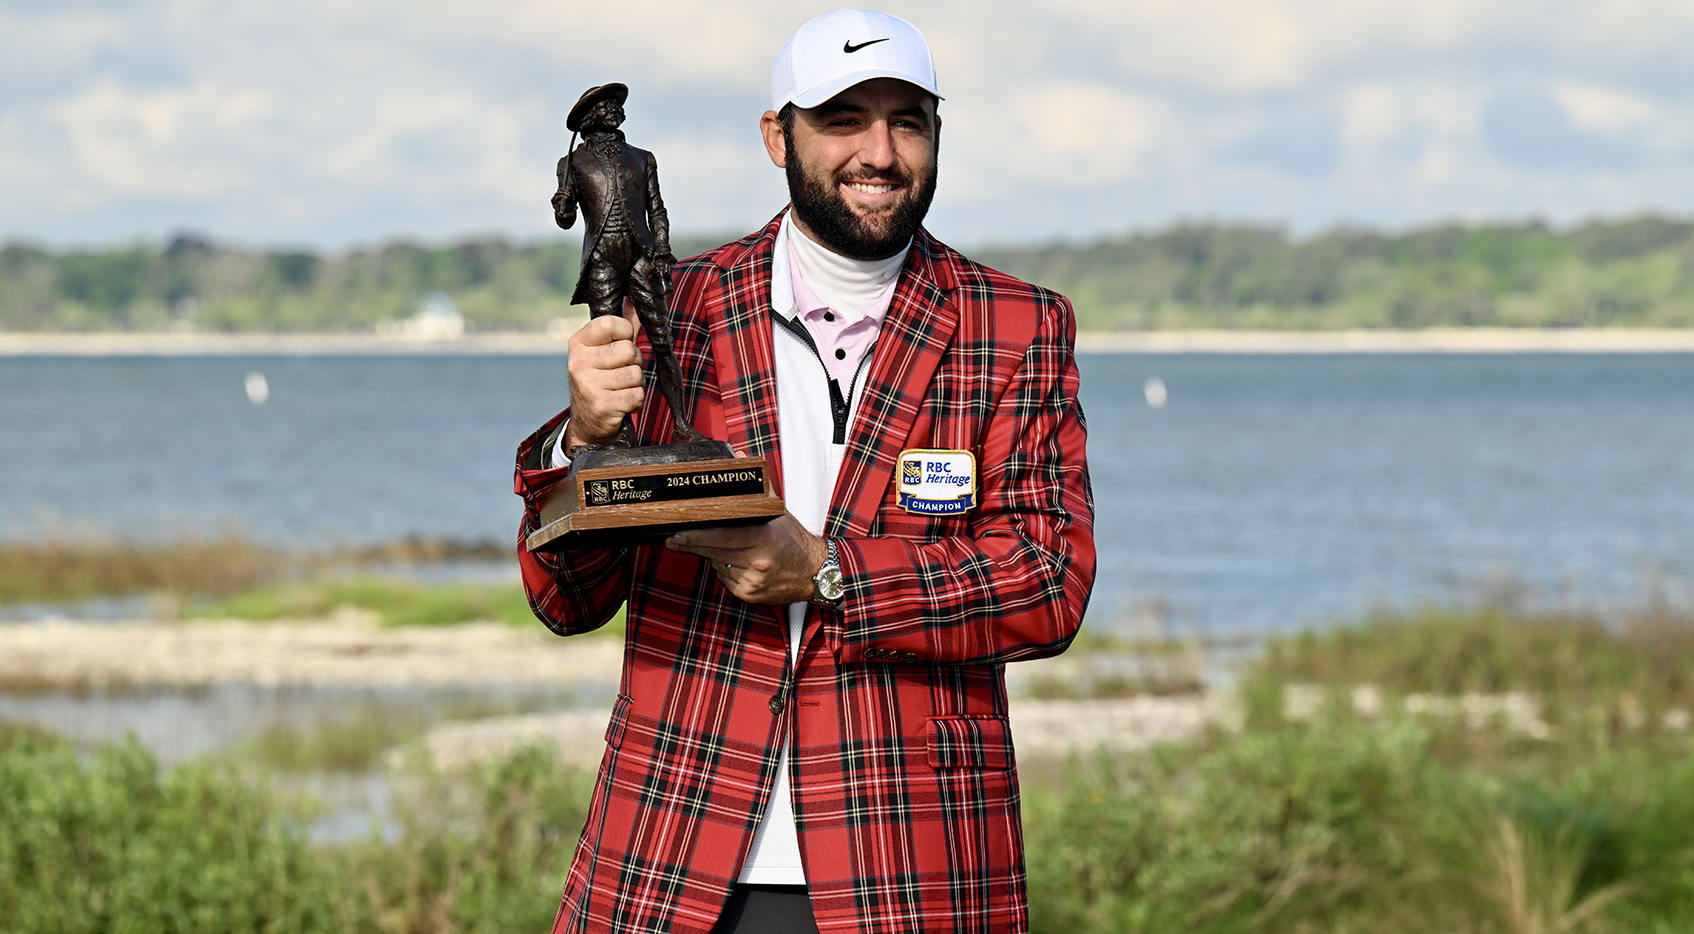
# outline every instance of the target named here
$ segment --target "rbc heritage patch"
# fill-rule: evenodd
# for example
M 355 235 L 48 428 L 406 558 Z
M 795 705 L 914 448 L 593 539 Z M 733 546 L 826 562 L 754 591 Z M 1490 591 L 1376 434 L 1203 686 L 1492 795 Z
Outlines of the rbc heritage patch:
M 907 449 L 900 453 L 898 504 L 909 513 L 940 516 L 961 514 L 975 506 L 976 478 L 976 464 L 973 453 L 966 450 Z

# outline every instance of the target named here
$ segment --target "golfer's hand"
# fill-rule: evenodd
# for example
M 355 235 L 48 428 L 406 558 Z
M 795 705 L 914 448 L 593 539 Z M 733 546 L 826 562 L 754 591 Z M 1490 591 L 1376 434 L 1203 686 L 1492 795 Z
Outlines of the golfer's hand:
M 743 601 L 756 604 L 785 604 L 810 599 L 814 591 L 814 577 L 826 559 L 827 549 L 823 539 L 808 532 L 791 514 L 785 514 L 763 525 L 691 529 L 673 534 L 666 541 L 667 548 L 698 555 L 710 561 L 719 579 L 730 592 Z
M 639 409 L 643 400 L 641 356 L 634 342 L 636 330 L 634 305 L 626 299 L 623 316 L 605 315 L 591 319 L 569 339 L 567 368 L 570 388 L 571 412 L 565 443 L 567 452 L 582 444 L 605 444 L 615 439 L 625 416 Z

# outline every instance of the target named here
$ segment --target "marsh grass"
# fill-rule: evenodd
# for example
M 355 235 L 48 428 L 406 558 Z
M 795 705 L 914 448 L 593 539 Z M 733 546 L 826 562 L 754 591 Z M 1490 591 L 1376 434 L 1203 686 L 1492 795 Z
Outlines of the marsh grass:
M 220 618 L 261 621 L 328 617 L 343 607 L 374 612 L 385 626 L 428 626 L 490 621 L 525 627 L 539 626 L 517 581 L 436 584 L 374 576 L 359 571 L 458 561 L 498 561 L 512 559 L 512 549 L 494 544 L 416 538 L 313 554 L 292 553 L 261 546 L 235 533 L 217 539 L 161 545 L 74 540 L 36 544 L 0 543 L 0 603 L 67 603 L 109 596 L 146 595 L 148 617 L 159 620 Z M 621 635 L 621 615 L 603 631 Z
M 263 729 L 249 741 L 234 748 L 228 754 L 229 759 L 252 763 L 287 772 L 328 771 L 363 771 L 377 766 L 386 751 L 423 734 L 426 728 L 420 724 L 410 724 L 392 717 L 365 716 L 350 720 L 305 727 L 288 724 L 274 724 Z
M 373 612 L 384 626 L 445 626 L 476 622 L 496 622 L 522 628 L 540 627 L 520 583 L 423 584 L 374 578 L 328 578 L 293 582 L 257 588 L 228 599 L 192 607 L 184 614 L 191 619 L 231 619 L 253 621 L 325 618 L 343 609 Z M 624 632 L 625 612 L 621 609 L 596 635 L 621 638 Z
M 392 754 L 409 752 L 408 744 L 424 736 L 431 727 L 445 721 L 455 722 L 529 714 L 570 705 L 569 693 L 555 692 L 504 697 L 465 697 L 439 708 L 414 710 L 375 705 L 355 709 L 326 722 L 304 724 L 291 722 L 270 724 L 249 739 L 219 755 L 219 760 L 245 767 L 255 766 L 285 773 L 323 772 L 357 772 L 381 769 Z
M 98 540 L 27 543 L 0 543 L 0 604 L 28 602 L 66 602 L 108 596 L 170 592 L 230 594 L 276 576 L 286 564 L 282 556 L 233 534 L 209 540 L 160 545 Z
M 16 721 L 0 718 L 0 753 L 15 745 L 29 745 L 33 747 L 46 747 L 60 744 L 62 740 L 52 731 L 32 723 Z
M 497 543 L 411 537 L 383 543 L 313 552 L 296 552 L 263 545 L 238 532 L 228 532 L 208 539 L 161 543 L 147 543 L 87 537 L 0 543 L 0 603 L 65 603 L 99 598 L 150 595 L 165 603 L 220 598 L 289 579 L 320 579 L 366 568 L 516 560 L 513 547 Z
M 1602 725 L 1639 726 L 1662 721 L 1664 713 L 1694 707 L 1694 612 L 1657 606 L 1609 620 L 1593 614 L 1526 613 L 1495 606 L 1465 611 L 1436 611 L 1372 618 L 1359 625 L 1301 634 L 1269 642 L 1255 669 L 1258 674 L 1280 680 L 1335 685 L 1373 684 L 1389 692 L 1449 695 L 1527 691 L 1539 696 L 1550 718 L 1576 723 L 1599 716 Z
M 1562 825 L 1550 835 L 1522 822 L 1503 815 L 1496 820 L 1496 833 L 1483 842 L 1481 867 L 1474 883 L 1502 929 L 1520 934 L 1569 934 L 1604 926 L 1605 907 L 1627 896 L 1634 887 L 1617 882 L 1596 886 L 1583 893 L 1582 880 L 1594 863 L 1588 840 L 1571 824 Z
M 1187 671 L 1151 671 L 1132 673 L 1117 673 L 1079 679 L 1053 676 L 1037 676 L 1024 685 L 1023 694 L 1033 698 L 1048 700 L 1063 700 L 1189 695 L 1201 693 L 1204 686 L 1198 675 Z

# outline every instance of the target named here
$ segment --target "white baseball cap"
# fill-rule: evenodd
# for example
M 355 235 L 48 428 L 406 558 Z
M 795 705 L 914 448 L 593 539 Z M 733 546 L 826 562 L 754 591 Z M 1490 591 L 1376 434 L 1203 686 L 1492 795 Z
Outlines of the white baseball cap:
M 779 50 L 771 68 L 772 110 L 779 110 L 789 102 L 802 109 L 814 108 L 854 85 L 875 78 L 896 78 L 917 86 L 940 98 L 931 49 L 921 33 L 908 21 L 883 12 L 845 8 L 815 17 L 801 25 Z

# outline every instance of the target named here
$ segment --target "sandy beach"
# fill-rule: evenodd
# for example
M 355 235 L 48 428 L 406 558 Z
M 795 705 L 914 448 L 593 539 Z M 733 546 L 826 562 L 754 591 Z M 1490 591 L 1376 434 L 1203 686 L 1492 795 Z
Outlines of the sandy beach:
M 1125 333 L 1082 332 L 1077 341 L 1081 352 L 1284 354 L 1299 353 L 1508 353 L 1515 352 L 1626 353 L 1694 353 L 1694 329 L 1582 328 L 1558 329 L 1470 328 L 1435 328 L 1414 330 L 1273 331 L 1269 330 L 1180 330 Z M 569 332 L 472 334 L 453 340 L 433 341 L 367 334 L 36 333 L 0 332 L 0 357 L 53 356 L 207 356 L 277 355 L 308 356 L 345 355 L 564 355 Z

